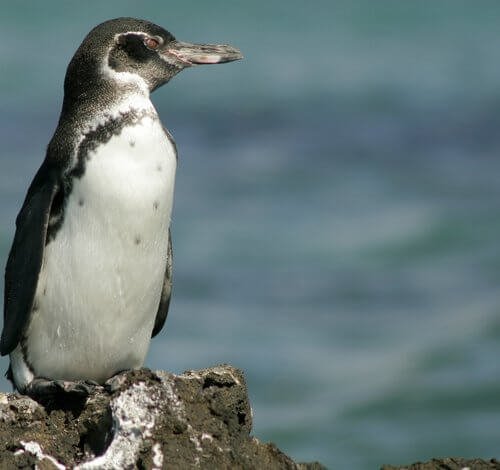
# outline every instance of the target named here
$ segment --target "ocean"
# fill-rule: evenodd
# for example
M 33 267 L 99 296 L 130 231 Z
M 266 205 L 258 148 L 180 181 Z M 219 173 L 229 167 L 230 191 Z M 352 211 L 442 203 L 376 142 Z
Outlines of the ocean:
M 500 3 L 452 0 L 408 2 L 381 0 L 336 1 L 168 2 L 117 0 L 102 2 L 20 2 L 4 2 L 0 19 L 0 140 L 0 264 L 4 266 L 26 189 L 41 161 L 59 116 L 65 67 L 82 38 L 97 23 L 120 15 L 151 19 L 185 41 L 230 43 L 240 48 L 246 59 L 233 64 L 189 69 L 152 95 L 159 114 L 176 139 L 179 156 L 173 224 L 174 260 L 174 295 L 164 331 L 153 340 L 145 366 L 177 372 L 228 362 L 245 371 L 254 415 L 254 436 L 272 442 L 298 461 L 318 460 L 332 469 L 375 469 L 384 463 L 403 464 L 439 456 L 500 457 L 500 64 Z M 10 390 L 7 380 L 1 379 L 0 390 Z M 0 369 L 5 370 L 9 361 L 1 358 Z

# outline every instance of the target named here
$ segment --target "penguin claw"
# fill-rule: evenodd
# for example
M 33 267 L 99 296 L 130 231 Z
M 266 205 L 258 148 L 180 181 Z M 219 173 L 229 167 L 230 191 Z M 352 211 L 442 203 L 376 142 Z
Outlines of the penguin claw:
M 107 380 L 104 384 L 104 389 L 109 393 L 113 393 L 120 389 L 125 382 L 127 378 L 127 374 L 130 370 L 124 370 L 117 373 Z
M 97 384 L 95 385 L 89 381 L 74 381 L 76 382 L 68 381 L 60 381 L 58 380 L 54 382 L 58 388 L 63 392 L 74 396 L 84 398 L 91 394 L 96 388 Z

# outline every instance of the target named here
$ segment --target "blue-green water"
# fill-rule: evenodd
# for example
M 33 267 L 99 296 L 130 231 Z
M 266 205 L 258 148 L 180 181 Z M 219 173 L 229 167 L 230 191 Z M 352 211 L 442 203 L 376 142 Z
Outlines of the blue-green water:
M 162 117 L 176 139 L 180 153 L 173 230 L 175 255 L 175 293 L 165 331 L 152 344 L 146 365 L 176 371 L 228 362 L 245 369 L 254 413 L 254 433 L 263 440 L 271 440 L 297 460 L 319 460 L 334 469 L 372 469 L 383 463 L 401 463 L 448 455 L 500 457 L 500 97 L 500 3 L 448 1 L 348 1 L 158 2 L 111 1 L 103 2 L 5 2 L 0 17 L 0 139 L 0 259 L 4 263 L 13 235 L 15 216 L 55 126 L 62 97 L 62 82 L 67 62 L 89 28 L 108 18 L 127 15 L 148 18 L 170 29 L 179 39 L 202 42 L 228 42 L 241 48 L 246 60 L 225 66 L 200 68 L 186 71 L 152 97 Z

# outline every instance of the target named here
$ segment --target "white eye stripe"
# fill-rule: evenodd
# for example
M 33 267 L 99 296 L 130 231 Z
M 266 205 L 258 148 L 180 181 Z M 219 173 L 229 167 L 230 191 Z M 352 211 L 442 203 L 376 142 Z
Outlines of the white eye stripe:
M 141 37 L 143 39 L 144 45 L 150 49 L 155 50 L 159 48 L 163 44 L 164 40 L 161 36 L 153 36 L 146 33 L 142 31 L 130 31 L 122 33 L 116 35 L 115 38 L 116 43 L 120 44 L 124 44 L 125 40 L 128 35 L 132 35 Z M 147 43 L 149 41 L 155 42 L 158 44 L 154 47 L 150 47 Z

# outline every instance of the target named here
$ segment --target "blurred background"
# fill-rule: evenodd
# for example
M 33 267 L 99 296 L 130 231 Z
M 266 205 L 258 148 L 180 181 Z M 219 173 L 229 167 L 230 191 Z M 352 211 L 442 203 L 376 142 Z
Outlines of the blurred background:
M 177 140 L 179 159 L 173 227 L 175 263 L 174 296 L 165 330 L 152 343 L 146 366 L 177 372 L 228 362 L 245 370 L 254 414 L 254 434 L 264 441 L 270 440 L 299 461 L 318 460 L 331 468 L 373 469 L 384 463 L 407 463 L 437 456 L 500 457 L 500 56 L 500 2 L 468 2 L 456 0 L 405 2 L 398 1 L 256 0 L 249 2 L 166 2 L 118 0 L 103 2 L 35 2 L 23 0 L 1 6 L 0 40 L 0 264 L 4 266 L 13 235 L 15 217 L 58 120 L 65 68 L 84 35 L 98 22 L 121 15 L 151 19 L 185 41 L 229 43 L 241 48 L 246 60 L 228 65 L 187 70 L 152 96 L 160 115 Z M 0 389 L 10 390 L 8 382 L 1 380 Z M 6 369 L 8 361 L 2 357 L 0 370 Z

